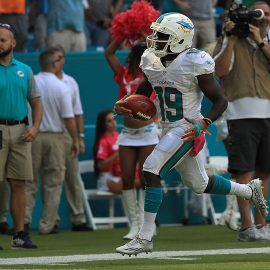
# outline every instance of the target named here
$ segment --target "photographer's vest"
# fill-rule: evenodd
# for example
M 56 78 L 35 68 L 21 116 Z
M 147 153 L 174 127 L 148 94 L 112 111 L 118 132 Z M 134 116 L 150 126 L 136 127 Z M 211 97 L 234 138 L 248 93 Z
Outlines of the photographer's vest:
M 229 74 L 225 77 L 224 82 L 225 94 L 229 101 L 234 101 L 234 100 L 246 97 L 257 97 L 263 99 L 270 99 L 270 67 L 269 62 L 260 49 L 255 48 L 245 39 L 239 40 L 235 43 L 235 55 L 234 64 L 232 69 Z

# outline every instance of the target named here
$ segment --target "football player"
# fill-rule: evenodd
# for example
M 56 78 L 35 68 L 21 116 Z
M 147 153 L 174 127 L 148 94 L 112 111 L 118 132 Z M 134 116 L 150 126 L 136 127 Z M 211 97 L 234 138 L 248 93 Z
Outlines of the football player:
M 116 248 L 116 252 L 123 254 L 134 255 L 144 252 L 151 252 L 153 248 L 153 239 L 154 221 L 162 201 L 163 195 L 160 180 L 174 167 L 180 175 L 183 183 L 196 193 L 227 194 L 239 196 L 248 200 L 258 208 L 264 217 L 268 214 L 267 206 L 263 196 L 260 179 L 255 179 L 247 184 L 238 184 L 219 175 L 208 176 L 205 170 L 203 161 L 200 152 L 196 156 L 189 154 L 197 137 L 202 135 L 215 120 L 220 117 L 227 107 L 227 101 L 220 86 L 214 76 L 215 63 L 208 53 L 191 47 L 194 33 L 194 25 L 188 17 L 178 13 L 168 13 L 162 15 L 151 26 L 153 34 L 147 37 L 147 44 L 148 48 L 142 56 L 140 66 L 146 76 L 135 93 L 150 96 L 153 88 L 156 93 L 155 103 L 157 107 L 163 132 L 161 139 L 151 154 L 146 160 L 143 167 L 146 183 L 144 217 L 144 222 L 136 238 L 124 245 Z M 204 94 L 212 102 L 212 106 L 206 116 L 201 115 L 201 102 Z M 123 113 L 127 113 L 124 100 L 116 103 L 116 110 Z
M 129 232 L 123 236 L 123 239 L 128 240 L 133 240 L 138 233 L 144 216 L 144 189 L 143 166 L 147 156 L 152 152 L 159 140 L 158 135 L 158 130 L 152 118 L 148 121 L 139 121 L 129 117 L 124 117 L 123 128 L 118 138 L 120 165 L 123 184 L 122 196 L 130 223 Z M 140 42 L 132 47 L 126 61 L 126 66 L 122 65 L 116 53 L 121 44 L 120 45 L 114 38 L 105 51 L 106 58 L 114 74 L 114 78 L 119 86 L 119 99 L 120 99 L 135 92 L 144 75 L 139 66 L 141 57 L 146 48 L 146 44 Z M 136 184 L 137 173 L 141 183 L 141 187 L 138 191 L 138 197 L 135 182 Z

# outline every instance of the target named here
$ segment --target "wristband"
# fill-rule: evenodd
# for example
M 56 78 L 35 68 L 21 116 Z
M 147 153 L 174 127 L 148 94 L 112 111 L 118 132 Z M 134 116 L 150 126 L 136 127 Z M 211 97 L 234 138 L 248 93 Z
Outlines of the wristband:
M 203 118 L 202 120 L 208 125 L 206 126 L 210 126 L 212 124 L 212 120 L 209 118 Z

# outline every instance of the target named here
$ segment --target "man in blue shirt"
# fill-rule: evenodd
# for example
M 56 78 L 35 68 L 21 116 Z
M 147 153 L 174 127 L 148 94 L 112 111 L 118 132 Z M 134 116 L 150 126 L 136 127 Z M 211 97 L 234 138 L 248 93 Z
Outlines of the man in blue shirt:
M 59 45 L 63 47 L 65 51 L 77 51 L 84 52 L 86 49 L 86 38 L 84 32 L 84 9 L 83 0 L 64 0 L 58 1 L 52 0 L 48 0 L 47 32 L 48 33 L 47 40 L 47 47 Z
M 31 148 L 31 143 L 35 138 L 38 132 L 42 116 L 42 108 L 39 91 L 36 87 L 33 75 L 30 67 L 16 60 L 13 56 L 13 50 L 16 45 L 15 32 L 13 28 L 7 24 L 0 24 L 0 109 L 0 181 L 7 180 L 9 182 L 11 193 L 11 213 L 14 225 L 14 233 L 12 243 L 12 248 L 38 248 L 31 240 L 28 234 L 24 230 L 25 200 L 25 181 L 32 181 L 33 177 Z M 27 128 L 28 101 L 32 109 L 33 119 L 33 127 Z

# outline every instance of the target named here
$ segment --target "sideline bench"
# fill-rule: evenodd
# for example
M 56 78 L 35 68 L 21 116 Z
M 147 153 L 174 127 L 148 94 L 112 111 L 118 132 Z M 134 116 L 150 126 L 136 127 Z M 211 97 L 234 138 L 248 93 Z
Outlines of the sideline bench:
M 98 225 L 107 225 L 108 228 L 113 228 L 115 223 L 129 223 L 128 219 L 123 202 L 121 194 L 115 194 L 111 192 L 102 191 L 95 189 L 86 189 L 82 178 L 82 174 L 90 173 L 94 172 L 93 160 L 85 160 L 83 161 L 79 161 L 79 175 L 83 197 L 84 206 L 87 218 L 93 230 L 96 230 Z M 94 216 L 91 207 L 91 200 L 109 200 L 108 216 L 98 217 Z M 115 216 L 115 200 L 121 200 L 124 216 Z

